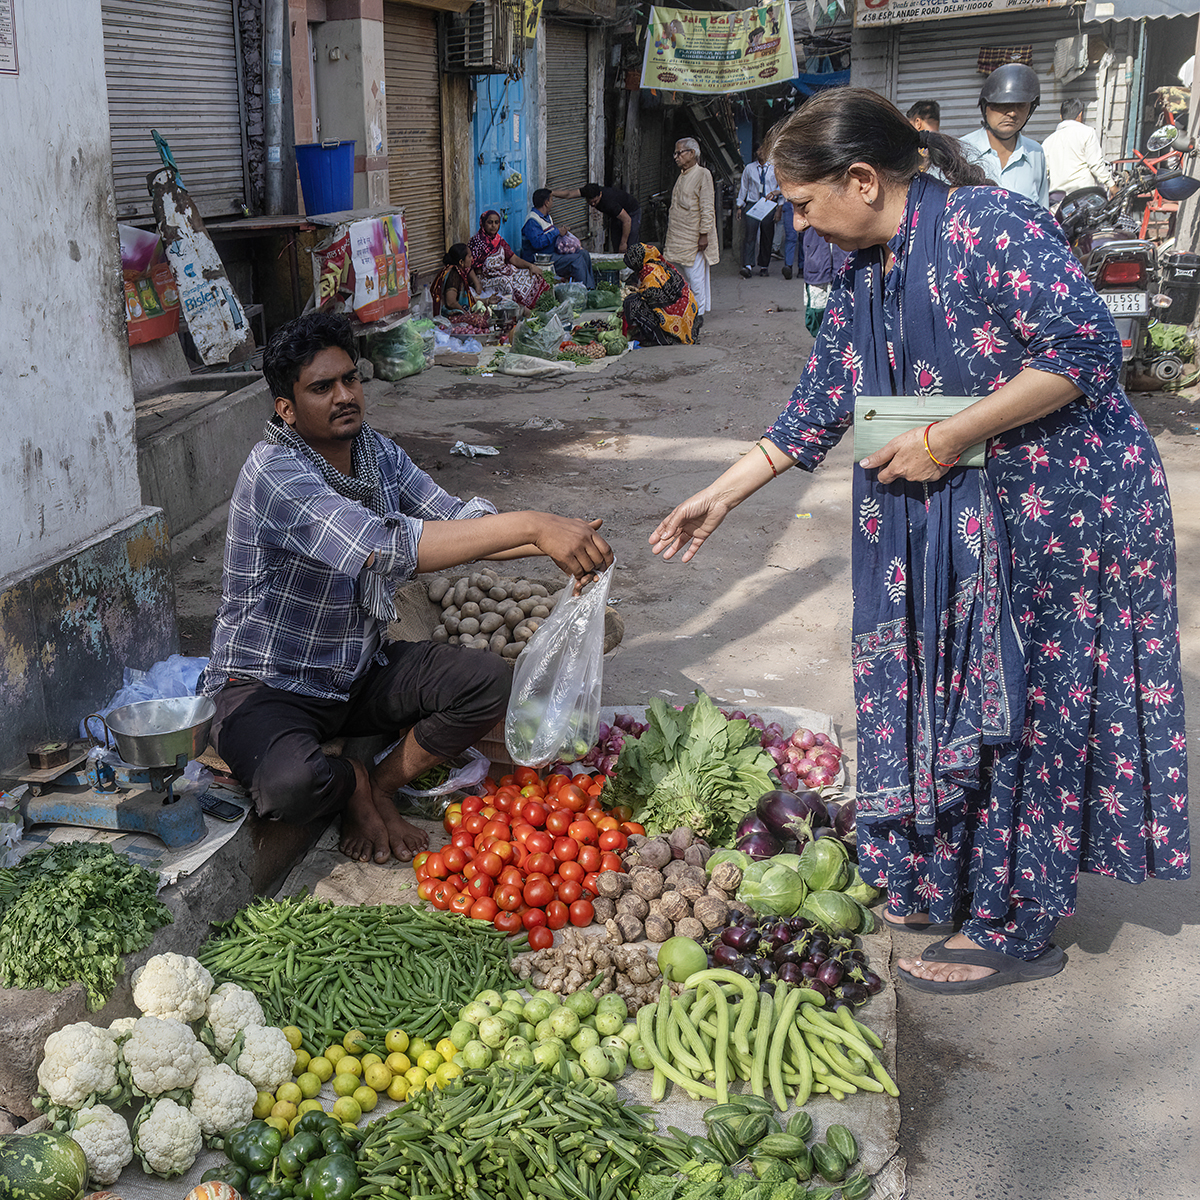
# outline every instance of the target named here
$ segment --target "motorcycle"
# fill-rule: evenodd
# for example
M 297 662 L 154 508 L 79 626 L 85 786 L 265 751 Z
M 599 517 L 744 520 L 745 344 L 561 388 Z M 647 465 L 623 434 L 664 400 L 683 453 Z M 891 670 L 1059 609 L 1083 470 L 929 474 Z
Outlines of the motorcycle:
M 1181 376 L 1185 366 L 1177 356 L 1160 354 L 1147 332 L 1152 321 L 1170 322 L 1171 297 L 1160 290 L 1159 254 L 1154 242 L 1138 236 L 1142 215 L 1134 210 L 1137 199 L 1155 192 L 1169 202 L 1179 202 L 1200 190 L 1200 181 L 1185 175 L 1180 168 L 1184 160 L 1197 152 L 1193 142 L 1180 143 L 1182 131 L 1171 125 L 1156 129 L 1146 143 L 1149 154 L 1174 153 L 1176 165 L 1158 169 L 1145 160 L 1136 161 L 1111 195 L 1099 186 L 1081 189 L 1064 196 L 1054 214 L 1090 280 L 1112 313 L 1122 344 L 1122 383 L 1135 376 L 1146 376 L 1160 384 L 1172 382 Z

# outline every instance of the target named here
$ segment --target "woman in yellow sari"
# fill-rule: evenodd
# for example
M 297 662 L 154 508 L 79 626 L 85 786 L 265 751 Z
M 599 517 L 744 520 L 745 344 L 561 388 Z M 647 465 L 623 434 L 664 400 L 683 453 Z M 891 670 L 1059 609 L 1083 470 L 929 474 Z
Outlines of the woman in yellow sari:
M 626 297 L 623 306 L 623 328 L 626 335 L 635 338 L 644 344 L 665 345 L 694 343 L 703 320 L 698 315 L 695 297 L 681 271 L 665 259 L 654 246 L 638 243 L 629 247 L 624 257 L 625 265 L 636 274 L 635 291 Z

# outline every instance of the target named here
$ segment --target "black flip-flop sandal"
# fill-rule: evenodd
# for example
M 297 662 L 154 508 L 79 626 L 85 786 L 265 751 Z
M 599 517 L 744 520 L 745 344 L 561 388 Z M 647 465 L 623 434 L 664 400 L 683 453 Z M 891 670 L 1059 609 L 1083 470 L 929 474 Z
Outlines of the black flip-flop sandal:
M 992 951 L 969 947 L 948 948 L 944 941 L 927 948 L 938 952 L 934 954 L 924 953 L 921 957 L 929 961 L 986 967 L 992 969 L 992 974 L 979 979 L 960 981 L 939 981 L 923 979 L 897 967 L 898 973 L 907 984 L 919 990 L 937 994 L 956 995 L 977 993 L 1014 983 L 1029 982 L 1049 977 L 1061 971 L 1066 964 L 1067 956 L 1060 948 L 1050 945 L 1032 960 L 1020 959 Z
M 917 923 L 905 922 L 892 919 L 886 909 L 882 917 L 883 923 L 891 929 L 909 933 L 917 933 L 934 936 L 941 935 L 953 935 L 957 927 L 952 923 L 934 923 L 927 920 L 923 923 Z

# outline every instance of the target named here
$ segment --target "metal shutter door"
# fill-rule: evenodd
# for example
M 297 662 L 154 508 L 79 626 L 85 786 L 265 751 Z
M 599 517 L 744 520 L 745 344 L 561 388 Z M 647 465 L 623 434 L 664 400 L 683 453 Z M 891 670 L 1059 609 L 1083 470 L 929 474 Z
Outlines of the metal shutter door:
M 437 17 L 433 11 L 391 3 L 384 5 L 384 53 L 387 117 L 389 201 L 404 208 L 409 273 L 423 276 L 440 271 L 446 248 L 440 89 L 437 44 Z
M 641 124 L 641 144 L 639 148 L 639 176 L 637 198 L 644 208 L 651 196 L 669 186 L 665 181 L 667 166 L 674 146 L 665 142 L 665 116 L 662 109 L 648 110 L 643 107 L 640 114 Z
M 574 188 L 591 181 L 588 150 L 587 53 L 587 32 L 585 28 L 547 20 L 545 27 L 546 164 L 544 186 L 552 188 Z M 582 198 L 554 201 L 552 216 L 556 224 L 569 226 L 582 239 L 588 232 L 588 206 Z
M 1087 101 L 1094 98 L 1095 67 L 1065 87 L 1053 78 L 1054 41 L 1078 34 L 1079 24 L 1074 15 L 1024 12 L 1020 15 L 984 16 L 900 25 L 895 102 L 903 113 L 918 99 L 936 99 L 941 107 L 941 132 L 959 137 L 979 127 L 978 95 L 986 77 L 975 69 L 980 48 L 1033 44 L 1033 68 L 1040 78 L 1041 102 L 1023 132 L 1039 143 L 1060 123 L 1059 106 L 1065 95 L 1078 95 Z
M 102 0 L 105 63 L 117 214 L 120 219 L 142 219 L 152 215 L 145 177 L 162 164 L 150 130 L 155 128 L 168 142 L 187 190 L 203 216 L 226 215 L 240 210 L 248 197 L 238 44 L 233 0 Z

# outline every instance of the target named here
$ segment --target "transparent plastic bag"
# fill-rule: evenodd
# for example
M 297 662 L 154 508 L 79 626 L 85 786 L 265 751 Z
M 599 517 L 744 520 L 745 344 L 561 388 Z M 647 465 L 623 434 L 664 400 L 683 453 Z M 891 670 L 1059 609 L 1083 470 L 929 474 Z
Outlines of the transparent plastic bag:
M 570 585 L 564 588 L 554 609 L 517 660 L 505 727 L 505 745 L 515 764 L 542 767 L 554 761 L 573 762 L 584 757 L 596 741 L 600 717 L 604 640 L 605 612 L 613 570 L 611 566 L 577 597 Z
M 560 347 L 566 336 L 563 324 L 556 314 L 551 313 L 543 321 L 540 328 L 533 327 L 533 318 L 518 323 L 514 330 L 511 345 L 514 352 L 553 361 L 557 357 Z
M 393 382 L 420 372 L 426 368 L 425 339 L 412 320 L 405 320 L 390 330 L 370 336 L 367 343 L 367 351 L 374 367 L 377 378 Z
M 170 699 L 195 695 L 198 678 L 210 660 L 203 657 L 190 657 L 174 654 L 152 665 L 147 671 L 127 667 L 123 670 L 123 687 L 116 692 L 106 705 L 95 710 L 96 715 L 103 717 L 115 709 L 131 703 L 159 699 Z M 85 720 L 81 720 L 79 728 L 81 737 L 90 740 L 92 736 L 87 727 Z
M 406 813 L 431 819 L 440 819 L 449 803 L 449 798 L 454 792 L 472 790 L 485 779 L 490 768 L 490 761 L 484 754 L 472 747 L 468 747 L 461 755 L 449 760 L 450 772 L 444 782 L 427 790 L 422 790 L 407 786 L 399 787 L 400 806 Z M 390 747 L 377 757 L 376 762 L 390 751 Z
M 568 281 L 555 286 L 554 291 L 555 297 L 561 304 L 569 302 L 574 313 L 577 314 L 581 312 L 587 307 L 588 293 L 587 287 L 580 282 Z

